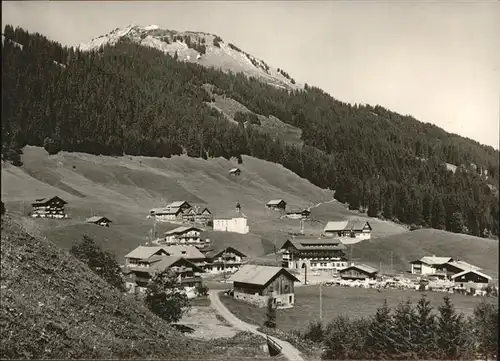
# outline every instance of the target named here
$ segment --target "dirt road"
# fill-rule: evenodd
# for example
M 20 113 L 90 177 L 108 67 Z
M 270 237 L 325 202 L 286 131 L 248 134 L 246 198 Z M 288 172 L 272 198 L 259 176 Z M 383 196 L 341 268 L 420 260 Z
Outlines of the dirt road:
M 221 291 L 217 290 L 209 290 L 209 296 L 212 307 L 223 317 L 232 325 L 236 328 L 242 331 L 248 331 L 254 334 L 262 336 L 264 338 L 268 337 L 261 332 L 257 331 L 257 326 L 249 324 L 239 319 L 234 315 L 224 306 L 220 300 L 219 295 Z M 290 361 L 305 361 L 298 350 L 294 347 L 288 342 L 273 337 L 272 339 L 282 347 L 282 354 Z

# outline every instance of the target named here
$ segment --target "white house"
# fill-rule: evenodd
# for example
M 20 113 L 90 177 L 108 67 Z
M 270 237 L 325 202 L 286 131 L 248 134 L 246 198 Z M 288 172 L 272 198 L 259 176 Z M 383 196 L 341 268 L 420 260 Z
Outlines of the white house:
M 169 245 L 176 244 L 192 244 L 194 245 L 203 243 L 200 236 L 202 230 L 198 228 L 194 227 L 187 227 L 181 226 L 166 232 L 165 233 L 165 238 L 158 243 L 164 243 Z
M 324 229 L 323 233 L 328 236 L 337 237 L 346 237 L 355 238 L 361 240 L 371 239 L 371 234 L 372 228 L 367 221 L 354 220 L 349 220 L 347 221 L 332 221 L 328 222 Z
M 216 231 L 233 232 L 243 234 L 247 234 L 249 231 L 249 227 L 247 224 L 247 219 L 246 215 L 241 212 L 241 208 L 238 202 L 235 211 L 224 214 L 217 215 L 213 220 L 213 229 Z
M 411 273 L 413 274 L 426 275 L 430 275 L 432 274 L 437 275 L 441 275 L 439 274 L 445 275 L 446 269 L 446 264 L 454 260 L 450 257 L 438 257 L 434 256 L 425 256 L 418 260 L 411 262 Z

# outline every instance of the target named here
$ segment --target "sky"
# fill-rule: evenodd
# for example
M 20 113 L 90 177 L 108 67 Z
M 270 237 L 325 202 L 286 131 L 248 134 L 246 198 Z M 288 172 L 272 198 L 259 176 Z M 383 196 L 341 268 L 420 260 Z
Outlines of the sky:
M 341 101 L 362 104 L 380 105 L 402 114 L 409 114 L 421 121 L 432 123 L 450 131 L 499 149 L 500 98 L 500 1 L 465 2 L 461 1 L 322 1 L 186 1 L 182 2 L 56 1 L 2 1 L 2 25 L 9 24 L 38 32 L 65 45 L 76 45 L 130 24 L 143 25 L 156 25 L 166 29 L 201 31 L 213 33 L 273 66 L 283 69 L 299 82 L 319 87 Z

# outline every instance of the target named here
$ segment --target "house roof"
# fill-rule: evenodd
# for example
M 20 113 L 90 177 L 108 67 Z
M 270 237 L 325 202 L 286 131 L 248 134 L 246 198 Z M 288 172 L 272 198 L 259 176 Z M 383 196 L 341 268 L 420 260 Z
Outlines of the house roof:
M 328 239 L 320 238 L 297 238 L 293 239 L 289 239 L 283 244 L 282 249 L 286 246 L 287 242 L 292 243 L 294 247 L 298 250 L 344 250 L 346 247 L 342 244 L 340 240 L 333 238 Z
M 270 201 L 265 204 L 267 205 L 277 205 L 282 202 L 287 203 L 282 199 L 276 199 L 274 200 L 270 200 Z
M 167 207 L 176 208 L 183 206 L 184 204 L 188 204 L 188 205 L 190 204 L 186 201 L 174 201 L 167 205 Z
M 34 201 L 36 202 L 32 202 L 33 205 L 38 204 L 45 204 L 51 201 L 60 200 L 63 204 L 67 204 L 67 202 L 61 198 L 57 196 L 53 196 L 55 197 L 47 198 L 39 198 Z
M 150 267 L 139 267 L 141 266 L 127 267 L 129 272 L 130 271 L 146 272 L 151 274 L 157 272 L 162 272 L 168 269 L 174 265 L 178 262 L 182 260 L 183 263 L 186 263 L 196 271 L 199 272 L 204 272 L 202 269 L 183 257 L 171 256 L 156 256 L 149 260 L 148 259 L 148 263 L 150 263 Z
M 165 235 L 166 236 L 176 234 L 181 234 L 186 232 L 190 230 L 196 230 L 200 232 L 202 232 L 202 230 L 196 227 L 190 227 L 182 226 L 171 230 L 164 233 Z
M 267 266 L 255 265 L 243 265 L 236 273 L 231 276 L 229 280 L 235 282 L 247 283 L 257 285 L 263 286 L 267 283 L 280 272 L 284 271 L 289 277 L 295 281 L 299 281 L 294 275 L 284 268 L 280 267 Z
M 94 223 L 98 222 L 102 220 L 102 221 L 113 222 L 106 217 L 100 216 L 94 216 L 87 219 L 86 222 L 90 223 Z
M 231 168 L 229 172 L 232 173 L 238 171 L 242 171 L 238 168 L 232 168 L 232 170 Z
M 492 280 L 492 277 L 489 276 L 483 273 L 476 270 L 468 269 L 470 270 L 465 270 L 461 272 L 451 276 L 452 279 L 454 279 L 463 275 L 470 273 L 474 273 L 483 277 L 487 278 L 488 280 Z
M 324 229 L 324 232 L 331 232 L 349 230 L 362 230 L 367 223 L 371 230 L 371 227 L 367 221 L 357 220 L 348 220 L 346 221 L 332 221 L 328 222 Z
M 171 207 L 167 206 L 167 207 L 155 211 L 155 214 L 161 215 L 162 214 L 176 214 L 183 211 L 182 210 L 182 209 L 178 207 Z
M 159 251 L 164 249 L 162 248 L 164 247 L 156 246 L 138 246 L 138 247 L 130 252 L 126 255 L 125 254 L 125 258 L 130 258 L 145 259 L 149 258 Z
M 236 254 L 241 257 L 247 257 L 247 256 L 235 248 L 233 247 L 227 246 L 229 247 L 219 247 L 210 251 L 206 253 L 206 257 L 209 258 L 215 258 L 221 255 L 225 252 L 231 252 Z
M 370 274 L 379 272 L 378 271 L 378 270 L 374 268 L 364 264 L 359 264 L 355 265 L 351 265 L 339 270 L 339 272 L 342 272 L 347 270 L 351 268 L 355 268 Z
M 453 260 L 451 257 L 443 257 L 429 256 L 425 256 L 423 257 L 417 261 L 411 262 L 414 263 L 424 263 L 430 265 L 439 265 L 447 263 Z
M 165 246 L 161 247 L 164 251 L 166 251 L 169 256 L 175 256 L 185 258 L 189 260 L 190 259 L 196 259 L 205 258 L 204 254 L 199 251 L 195 246 L 187 245 L 173 245 L 169 246 Z
M 453 260 L 446 263 L 449 264 L 460 269 L 464 270 L 481 270 L 481 268 L 474 265 L 468 263 L 464 261 L 458 260 Z

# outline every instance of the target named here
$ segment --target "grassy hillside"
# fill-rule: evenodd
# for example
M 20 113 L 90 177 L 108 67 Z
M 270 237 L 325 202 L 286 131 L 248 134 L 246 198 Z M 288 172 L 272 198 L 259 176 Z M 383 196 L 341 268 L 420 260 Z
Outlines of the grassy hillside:
M 431 229 L 422 229 L 403 234 L 391 236 L 374 240 L 364 241 L 354 245 L 352 252 L 353 258 L 361 260 L 378 268 L 381 261 L 384 273 L 390 271 L 390 261 L 392 252 L 394 270 L 401 271 L 406 271 L 410 269 L 410 262 L 427 255 L 446 256 L 457 258 L 481 267 L 488 274 L 498 279 L 498 241 Z
M 193 359 L 203 357 L 214 360 L 237 359 L 242 354 L 264 360 L 268 359 L 261 350 L 262 340 L 241 333 L 230 339 L 222 339 L 206 342 L 186 338 L 147 310 L 142 304 L 130 297 L 117 292 L 80 262 L 44 238 L 28 233 L 29 225 L 24 225 L 18 216 L 4 215 L 1 224 L 1 301 L 0 358 L 7 359 L 49 358 L 53 359 L 112 358 L 143 359 L 147 358 L 176 359 Z
M 261 256 L 273 251 L 273 245 L 281 246 L 289 231 L 298 232 L 301 228 L 298 220 L 280 220 L 278 213 L 266 210 L 265 203 L 272 198 L 284 198 L 291 207 L 311 207 L 323 202 L 331 202 L 332 191 L 318 188 L 280 165 L 243 155 L 243 165 L 220 158 L 207 160 L 178 156 L 168 158 L 95 156 L 81 153 L 62 152 L 50 157 L 42 147 L 24 147 L 23 167 L 16 167 L 2 163 L 2 198 L 9 211 L 26 214 L 31 210 L 30 202 L 36 198 L 58 195 L 69 202 L 67 207 L 71 220 L 56 220 L 34 219 L 30 221 L 58 245 L 68 249 L 85 234 L 91 235 L 104 247 L 113 251 L 120 257 L 147 240 L 153 221 L 146 218 L 150 208 L 163 206 L 168 201 L 185 199 L 190 202 L 207 205 L 214 214 L 232 209 L 239 200 L 250 225 L 250 234 L 244 235 L 208 231 L 204 236 L 213 240 L 215 246 L 234 245 L 250 256 Z M 316 221 L 306 223 L 305 230 L 309 233 L 319 234 L 328 220 L 349 218 L 359 216 L 335 201 L 312 209 L 312 216 Z M 382 236 L 406 231 L 393 223 L 372 219 L 375 236 Z M 108 216 L 113 222 L 109 229 L 83 223 L 90 214 Z M 159 234 L 177 226 L 160 222 L 155 230 Z M 228 170 L 236 165 L 243 171 L 239 177 L 229 176 Z

